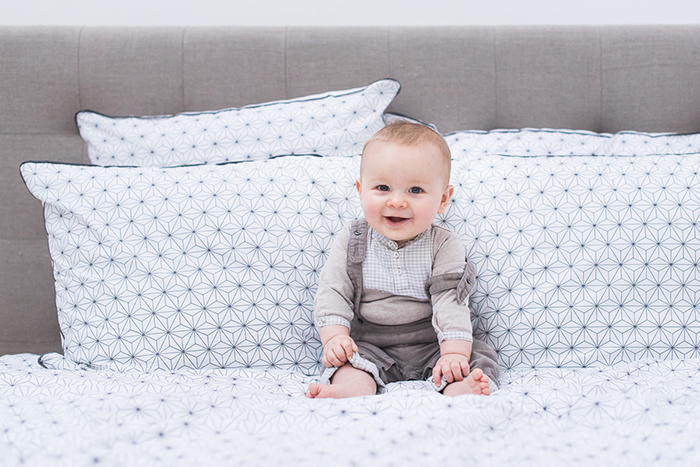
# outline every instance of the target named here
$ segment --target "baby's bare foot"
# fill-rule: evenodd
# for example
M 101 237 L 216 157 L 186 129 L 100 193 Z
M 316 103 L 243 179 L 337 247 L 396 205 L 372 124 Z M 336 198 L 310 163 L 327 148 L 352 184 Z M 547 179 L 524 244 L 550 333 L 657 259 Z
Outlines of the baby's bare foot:
M 363 396 L 373 395 L 376 393 L 376 389 L 372 391 L 359 385 L 351 384 L 331 384 L 331 385 L 316 383 L 309 384 L 309 387 L 305 397 L 312 398 L 343 398 Z
M 311 383 L 306 393 L 306 398 L 325 398 L 332 397 L 331 394 L 333 392 L 330 385 L 315 383 Z
M 490 395 L 489 380 L 488 376 L 485 375 L 482 370 L 477 368 L 472 371 L 463 381 L 454 382 L 445 387 L 443 394 L 450 396 L 454 396 L 466 394 L 483 395 Z
M 343 398 L 374 395 L 376 394 L 377 386 L 372 376 L 368 373 L 362 370 L 357 369 L 350 365 L 342 365 L 332 376 L 330 385 L 317 383 L 310 384 L 306 395 L 310 398 Z

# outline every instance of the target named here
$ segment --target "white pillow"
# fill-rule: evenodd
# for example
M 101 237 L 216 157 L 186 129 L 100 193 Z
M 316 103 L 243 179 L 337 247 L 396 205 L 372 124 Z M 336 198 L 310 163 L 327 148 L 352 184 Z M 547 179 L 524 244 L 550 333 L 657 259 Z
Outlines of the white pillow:
M 443 136 L 451 149 L 453 159 L 486 155 L 503 155 L 523 157 L 556 156 L 619 156 L 678 155 L 700 153 L 700 134 L 650 133 L 627 131 L 616 133 L 597 133 L 584 130 L 561 130 L 525 128 L 526 129 L 481 131 L 476 130 L 455 132 Z
M 333 236 L 347 222 L 362 214 L 354 187 L 360 158 L 295 157 L 235 164 L 171 168 L 112 168 L 41 163 L 23 163 L 21 171 L 29 190 L 43 202 L 56 283 L 58 310 L 65 355 L 73 361 L 122 369 L 237 367 L 276 367 L 316 374 L 321 347 L 311 321 L 312 298 Z M 598 157 L 516 157 L 486 156 L 453 162 L 454 199 L 436 222 L 460 234 L 479 278 L 472 300 L 476 312 L 475 335 L 493 344 L 505 368 L 587 367 L 645 358 L 667 359 L 698 355 L 700 323 L 697 319 L 700 300 L 693 291 L 700 290 L 700 205 L 699 154 L 680 156 Z
M 89 366 L 128 370 L 247 367 L 288 369 L 318 375 L 321 345 L 311 319 L 315 283 L 333 235 L 349 218 L 338 215 L 337 207 L 346 208 L 351 191 L 340 199 L 327 193 L 326 186 L 336 177 L 355 173 L 360 159 L 307 157 L 278 158 L 261 162 L 171 168 L 78 166 L 53 163 L 24 163 L 20 170 L 30 192 L 44 203 L 45 220 L 56 285 L 56 301 L 65 357 Z
M 669 155 L 679 155 L 700 153 L 700 134 L 696 133 L 688 134 L 662 133 L 648 133 L 629 131 L 616 133 L 609 143 L 607 151 L 607 155 L 630 156 L 639 156 L 660 154 Z
M 348 156 L 360 153 L 366 140 L 384 126 L 382 114 L 401 88 L 397 80 L 383 79 L 365 87 L 212 112 L 183 113 L 174 116 L 136 117 L 110 117 L 88 110 L 77 112 L 76 121 L 81 135 L 88 145 L 88 153 L 92 163 L 107 166 L 168 166 L 248 160 L 258 160 L 281 155 L 315 154 L 339 156 Z
M 478 283 L 472 299 L 476 307 L 475 335 L 491 342 L 498 351 L 501 364 L 507 368 L 576 367 L 598 366 L 639 359 L 668 359 L 699 356 L 700 326 L 698 316 L 700 281 L 700 154 L 680 156 L 596 157 L 520 157 L 486 156 L 453 162 L 454 200 L 439 218 L 441 224 L 459 233 L 469 247 L 468 255 L 477 267 Z
M 452 154 L 453 160 L 490 154 L 527 157 L 540 156 L 580 156 L 605 155 L 612 135 L 605 133 L 598 133 L 582 130 L 560 130 L 527 128 L 518 130 L 460 131 L 444 135 Z

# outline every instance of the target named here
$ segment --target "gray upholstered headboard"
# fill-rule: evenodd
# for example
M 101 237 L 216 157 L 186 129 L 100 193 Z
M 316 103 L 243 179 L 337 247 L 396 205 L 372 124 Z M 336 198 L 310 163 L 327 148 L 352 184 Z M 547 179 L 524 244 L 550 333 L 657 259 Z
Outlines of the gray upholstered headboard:
M 60 351 L 60 340 L 53 299 L 53 282 L 40 203 L 30 196 L 19 177 L 18 166 L 24 160 L 52 160 L 87 164 L 87 153 L 74 125 L 73 115 L 83 107 L 111 115 L 172 113 L 223 108 L 360 86 L 385 77 L 397 78 L 403 89 L 389 109 L 433 123 L 444 133 L 456 130 L 531 127 L 570 128 L 610 132 L 622 130 L 700 132 L 700 26 L 634 27 L 598 27 L 312 28 L 115 28 L 0 28 L 0 219 L 0 353 Z

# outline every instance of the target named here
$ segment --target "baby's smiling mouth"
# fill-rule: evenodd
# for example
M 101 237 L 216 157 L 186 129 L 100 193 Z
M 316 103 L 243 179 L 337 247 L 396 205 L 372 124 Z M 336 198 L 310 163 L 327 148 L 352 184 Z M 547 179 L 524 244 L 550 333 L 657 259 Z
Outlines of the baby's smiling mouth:
M 403 223 L 403 222 L 408 220 L 408 218 L 393 216 L 386 216 L 386 218 L 389 222 L 391 224 L 398 224 Z

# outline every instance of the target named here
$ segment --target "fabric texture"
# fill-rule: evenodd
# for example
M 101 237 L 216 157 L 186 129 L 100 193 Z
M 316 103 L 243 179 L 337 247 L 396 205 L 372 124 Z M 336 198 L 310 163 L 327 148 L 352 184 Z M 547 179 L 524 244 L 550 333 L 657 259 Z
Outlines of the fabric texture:
M 382 114 L 401 88 L 397 80 L 383 79 L 365 87 L 310 96 L 289 100 L 216 111 L 151 117 L 108 117 L 86 109 L 75 116 L 82 137 L 87 142 L 90 159 L 94 164 L 113 166 L 170 166 L 264 159 L 280 155 L 309 154 L 349 156 L 361 153 L 364 142 L 383 126 Z
M 569 30 L 548 26 L 537 29 L 520 27 L 504 28 L 495 37 L 496 88 L 495 111 L 499 121 L 493 128 L 550 127 L 554 121 L 561 128 L 576 128 L 598 129 L 600 124 L 600 90 L 604 76 L 604 68 L 601 63 L 601 43 L 599 30 L 582 27 L 574 27 Z
M 77 109 L 79 48 L 80 28 L 37 28 L 3 27 L 0 33 L 0 81 L 8 91 L 0 93 L 0 135 L 27 134 L 55 135 L 60 134 L 65 136 L 74 133 L 75 127 L 70 117 Z M 47 151 L 36 152 L 32 151 L 26 158 L 35 158 Z M 7 161 L 0 157 L 0 165 Z
M 440 217 L 440 223 L 462 235 L 477 272 L 477 286 L 472 298 L 477 315 L 474 336 L 481 336 L 498 351 L 500 364 L 507 368 L 583 367 L 613 364 L 645 358 L 678 358 L 698 355 L 697 299 L 693 292 L 700 285 L 696 271 L 699 263 L 697 241 L 700 183 L 697 170 L 700 155 L 623 157 L 512 157 L 490 156 L 456 162 L 453 166 L 454 201 Z
M 382 77 L 392 77 L 403 83 L 401 93 L 386 110 L 434 123 L 443 134 L 460 130 L 529 127 L 570 128 L 612 133 L 624 130 L 655 132 L 698 132 L 700 61 L 689 58 L 700 54 L 700 29 L 694 25 L 678 26 L 600 26 L 563 28 L 553 37 L 549 27 L 305 28 L 264 27 L 228 28 L 179 27 L 166 28 L 4 27 L 0 32 L 0 81 L 8 91 L 0 93 L 0 184 L 5 202 L 0 206 L 0 270 L 5 271 L 0 286 L 2 320 L 43 322 L 45 327 L 25 326 L 23 335 L 0 326 L 0 354 L 22 351 L 40 351 L 30 341 L 60 347 L 60 336 L 45 318 L 55 312 L 53 287 L 47 288 L 45 277 L 52 272 L 48 251 L 39 206 L 19 180 L 17 166 L 25 160 L 58 160 L 71 163 L 90 163 L 81 140 L 70 150 L 61 140 L 79 139 L 73 115 L 81 109 L 93 109 L 108 115 L 156 115 L 237 107 L 362 86 Z M 601 70 L 591 103 L 589 92 L 567 87 L 580 84 L 575 76 L 594 76 L 590 70 Z M 528 88 L 544 62 L 547 83 L 561 84 L 551 96 L 543 96 L 543 86 Z M 521 61 L 512 40 L 530 54 Z M 28 272 L 21 281 L 10 271 L 21 267 Z M 576 40 L 560 40 L 562 31 L 572 35 Z M 570 67 L 569 57 L 576 57 L 582 61 Z M 572 108 L 588 110 L 572 117 Z M 524 93 L 532 98 L 528 101 L 519 97 Z M 518 67 L 511 66 L 510 60 L 518 60 Z M 593 104 L 600 110 L 589 114 Z M 548 37 L 557 39 L 542 46 Z M 556 55 L 547 52 L 560 47 Z
M 588 131 L 524 128 L 526 129 L 481 131 L 461 131 L 444 135 L 452 154 L 453 159 L 466 159 L 489 155 L 500 155 L 526 157 L 551 156 L 596 156 L 608 154 L 611 134 L 601 134 Z
M 616 156 L 637 156 L 654 155 L 658 154 L 663 155 L 674 155 L 695 154 L 700 153 L 700 133 L 679 134 L 669 133 L 651 133 L 628 131 L 624 131 L 616 134 L 612 137 L 606 149 L 605 155 Z
M 211 465 L 282 465 L 291 467 L 373 465 L 423 466 L 431 462 L 450 467 L 464 467 L 465 459 L 444 446 L 459 446 L 472 452 L 486 453 L 492 466 L 562 466 L 571 464 L 624 466 L 683 467 L 700 464 L 700 454 L 692 441 L 700 437 L 697 420 L 700 406 L 700 359 L 637 362 L 591 369 L 547 369 L 505 372 L 501 389 L 493 396 L 444 397 L 428 387 L 425 381 L 391 383 L 380 396 L 339 400 L 313 400 L 303 397 L 309 383 L 318 380 L 292 371 L 241 369 L 138 373 L 101 370 L 82 370 L 54 355 L 37 362 L 37 355 L 0 356 L 0 422 L 3 428 L 0 451 L 4 464 L 36 466 L 95 465 L 146 467 L 156 465 L 187 467 L 204 463 Z
M 109 168 L 26 162 L 21 169 L 28 187 L 43 203 L 56 284 L 56 302 L 66 358 L 95 367 L 152 370 L 156 369 L 250 367 L 294 369 L 315 375 L 320 363 L 320 345 L 311 320 L 311 307 L 316 278 L 324 259 L 333 228 L 337 214 L 322 192 L 324 185 L 332 183 L 332 176 L 356 169 L 355 159 L 291 157 L 266 162 L 172 168 Z
M 359 349 L 349 361 L 351 365 L 372 375 L 379 389 L 388 383 L 406 380 L 429 380 L 431 388 L 440 391 L 448 384 L 445 378 L 436 386 L 433 381 L 432 370 L 441 355 L 440 345 L 444 339 L 472 341 L 470 314 L 465 301 L 473 290 L 474 270 L 470 263 L 465 264 L 462 258 L 463 248 L 459 239 L 446 230 L 433 225 L 400 248 L 406 256 L 429 257 L 424 261 L 430 265 L 423 289 L 430 289 L 430 304 L 419 308 L 425 315 L 409 322 L 412 310 L 421 302 L 409 301 L 410 296 L 393 293 L 376 298 L 367 284 L 365 272 L 367 261 L 373 254 L 374 246 L 398 253 L 396 243 L 376 233 L 363 218 L 347 225 L 335 239 L 331 254 L 319 281 L 319 289 L 314 302 L 314 314 L 317 327 L 332 324 L 343 324 L 349 327 L 351 336 Z M 471 369 L 481 368 L 489 378 L 491 386 L 495 391 L 499 375 L 496 353 L 484 342 L 473 346 Z M 321 379 L 328 385 L 337 367 L 323 368 Z M 333 313 L 344 309 L 343 302 L 347 305 L 352 304 L 352 311 L 344 316 Z M 379 310 L 374 317 L 366 311 L 370 306 Z M 459 273 L 446 272 L 459 266 Z M 435 277 L 434 286 L 428 286 Z M 393 311 L 393 301 L 398 304 Z
M 87 105 L 91 108 L 118 115 L 145 114 L 164 114 L 178 111 L 183 108 L 183 34 L 175 28 L 112 28 L 86 27 L 80 29 L 78 79 L 80 84 L 79 105 Z
M 606 133 L 597 133 L 583 130 L 526 128 L 513 130 L 467 131 L 456 132 L 444 136 L 455 160 L 491 155 L 526 157 L 555 156 L 621 156 L 676 155 L 695 154 L 700 152 L 700 133 L 679 134 L 671 133 L 652 133 L 625 131 L 614 134 Z
M 429 299 L 424 285 L 431 274 L 433 254 L 432 248 L 433 240 L 431 231 L 425 231 L 400 248 L 395 242 L 371 229 L 368 238 L 368 243 L 366 255 L 362 264 L 364 287 L 396 295 L 405 295 L 421 300 Z
M 584 158 L 513 166 L 479 161 L 465 206 L 458 198 L 449 219 L 479 257 L 482 305 L 475 334 L 488 333 L 507 363 L 522 370 L 504 370 L 504 387 L 492 398 L 464 397 L 449 399 L 423 389 L 423 382 L 395 384 L 384 396 L 344 401 L 307 401 L 302 394 L 311 378 L 297 372 L 238 368 L 127 372 L 90 368 L 56 356 L 20 355 L 0 357 L 0 457 L 7 466 L 113 465 L 117 466 L 192 465 L 421 465 L 462 466 L 466 462 L 451 446 L 479 455 L 489 466 L 698 466 L 700 364 L 697 353 L 695 243 L 696 155 L 651 162 L 639 154 L 630 172 L 618 162 Z M 0 182 L 3 199 L 0 214 L 0 352 L 59 350 L 60 345 L 50 258 L 39 207 L 16 176 L 20 161 L 38 159 L 87 164 L 80 147 L 60 140 L 77 137 L 73 116 L 82 108 L 97 109 L 109 115 L 164 114 L 229 107 L 296 97 L 332 89 L 349 89 L 385 76 L 398 78 L 405 88 L 390 110 L 435 123 L 443 133 L 467 129 L 539 127 L 584 129 L 613 134 L 621 130 L 697 132 L 700 100 L 700 25 L 663 26 L 350 28 L 168 28 L 170 38 L 159 28 L 3 27 L 0 33 Z M 333 233 L 354 216 L 353 174 L 346 183 L 333 162 L 311 180 L 323 200 L 323 219 L 309 217 L 307 232 L 296 235 L 293 261 L 314 266 L 297 274 L 311 289 L 323 249 L 315 230 L 329 222 Z M 285 221 L 263 224 L 252 199 L 247 200 L 254 212 L 240 218 L 248 229 L 284 225 L 275 235 L 287 235 Z M 520 181 L 505 205 L 483 199 L 501 194 L 493 185 L 504 179 Z M 575 272 L 568 276 L 542 259 L 571 259 Z M 631 175 L 640 183 L 641 195 L 622 190 Z M 541 325 L 554 336 L 550 342 L 530 330 Z M 457 226 L 465 220 L 485 223 L 473 231 Z M 542 295 L 549 280 L 566 289 Z M 582 239 L 587 247 L 574 254 L 571 245 Z M 304 192 L 294 202 L 311 203 Z M 530 258 L 523 250 L 536 247 Z
M 428 386 L 440 392 L 447 385 L 447 381 L 443 379 L 444 383 L 437 386 L 433 385 L 432 370 L 440 357 L 440 348 L 436 341 L 417 345 L 400 345 L 382 349 L 370 343 L 357 340 L 358 352 L 354 352 L 352 358 L 347 362 L 354 367 L 370 374 L 377 385 L 378 392 L 382 391 L 389 384 L 404 381 L 422 380 L 430 382 Z M 331 378 L 339 368 L 335 367 L 324 368 L 321 374 L 321 381 L 326 384 L 331 384 Z
M 694 84 L 700 79 L 700 64 L 697 60 L 689 59 L 687 54 L 696 55 L 700 50 L 700 36 L 697 25 L 679 25 L 678 28 L 643 26 L 604 27 L 600 29 L 600 37 L 603 78 L 601 89 L 601 127 L 605 132 L 618 130 L 698 132 L 698 119 L 696 109 L 700 107 L 700 93 Z
M 235 164 L 174 168 L 110 168 L 42 163 L 25 163 L 21 170 L 30 191 L 44 202 L 64 350 L 73 361 L 124 368 L 277 367 L 315 374 L 320 367 L 320 346 L 313 328 L 312 299 L 331 244 L 346 223 L 361 215 L 354 185 L 360 158 L 293 157 Z M 697 254 L 696 235 L 700 198 L 697 170 L 700 155 L 624 157 L 512 157 L 490 156 L 453 162 L 454 199 L 435 222 L 460 236 L 478 276 L 473 294 L 474 336 L 495 348 L 501 366 L 514 369 L 610 365 L 642 358 L 691 358 L 700 352 L 696 322 Z
M 360 238 L 353 235 L 358 229 L 354 222 L 345 226 L 334 240 L 329 257 L 322 270 L 314 303 L 314 321 L 318 327 L 330 324 L 344 324 L 350 328 L 353 338 L 361 336 L 378 346 L 416 342 L 442 342 L 445 338 L 471 340 L 471 319 L 468 305 L 456 302 L 456 290 L 445 290 L 428 298 L 425 287 L 430 275 L 458 271 L 461 275 L 465 270 L 463 248 L 460 239 L 442 228 L 433 226 L 400 249 L 396 248 L 396 243 L 380 236 L 363 221 L 364 229 Z M 407 261 L 404 265 L 412 266 L 417 270 L 404 272 L 413 281 L 409 289 L 404 290 L 399 287 L 403 282 L 381 281 L 373 284 L 387 290 L 377 290 L 372 287 L 372 279 L 378 279 L 381 274 L 371 271 L 369 283 L 365 275 L 372 268 L 385 268 L 370 259 L 377 254 L 379 263 L 385 254 L 395 259 L 396 252 Z M 361 249 L 365 254 L 357 257 L 351 253 L 356 249 L 352 243 L 366 235 L 367 239 Z M 385 333 L 396 334 L 397 342 L 387 342 Z M 408 326 L 400 329 L 406 332 L 406 341 L 398 335 L 400 325 Z M 414 324 L 422 322 L 426 325 L 413 330 Z M 397 277 L 403 278 L 404 274 L 396 272 Z M 383 334 L 378 341 L 375 333 Z M 422 327 L 431 328 L 425 333 Z M 459 256 L 452 255 L 456 250 Z
M 229 106 L 239 106 L 254 102 L 267 102 L 286 97 L 285 54 L 286 29 L 282 28 L 252 27 L 242 28 L 222 28 L 188 27 L 184 35 L 182 55 L 183 63 L 184 109 L 198 110 L 205 109 L 217 109 Z M 290 95 L 289 97 L 315 93 L 323 89 L 342 89 L 355 87 L 358 85 L 335 86 L 330 83 L 324 83 L 308 92 Z M 354 83 L 372 82 L 376 77 L 364 81 L 359 77 Z

